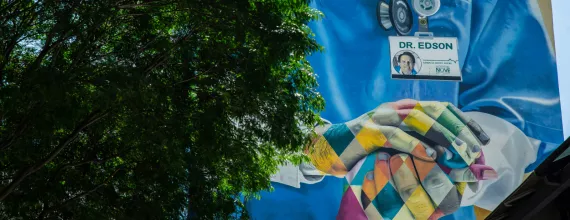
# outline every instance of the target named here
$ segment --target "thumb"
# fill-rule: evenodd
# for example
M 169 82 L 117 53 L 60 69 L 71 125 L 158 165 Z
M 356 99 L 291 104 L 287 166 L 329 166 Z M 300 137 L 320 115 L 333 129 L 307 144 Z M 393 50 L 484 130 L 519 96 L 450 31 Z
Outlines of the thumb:
M 486 165 L 478 164 L 474 164 L 469 167 L 469 168 L 476 178 L 478 180 L 484 180 L 495 179 L 498 177 L 498 173 L 491 167 Z
M 473 164 L 467 168 L 455 169 L 451 169 L 448 175 L 449 175 L 450 179 L 456 182 L 476 182 L 480 180 L 496 179 L 498 175 L 496 171 L 491 167 L 486 165 L 478 164 Z

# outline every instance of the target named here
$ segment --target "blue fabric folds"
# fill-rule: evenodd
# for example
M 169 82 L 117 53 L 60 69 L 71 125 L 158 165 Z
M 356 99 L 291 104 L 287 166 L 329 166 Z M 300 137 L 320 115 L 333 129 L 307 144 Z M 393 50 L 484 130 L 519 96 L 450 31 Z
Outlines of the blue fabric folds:
M 463 82 L 396 80 L 390 78 L 390 58 L 388 36 L 396 36 L 395 30 L 386 31 L 379 25 L 376 16 L 376 7 L 379 0 L 315 0 L 310 4 L 324 13 L 325 17 L 321 20 L 310 24 L 318 42 L 325 47 L 325 52 L 312 55 L 309 60 L 319 77 L 320 91 L 324 97 L 327 105 L 322 117 L 336 123 L 353 119 L 383 103 L 408 98 L 451 102 L 464 111 L 480 111 L 503 118 L 519 128 L 529 137 L 543 141 L 536 163 L 526 169 L 530 172 L 563 141 L 562 124 L 555 59 L 536 1 L 507 0 L 442 0 L 439 12 L 429 18 L 429 29 L 436 36 L 458 37 L 459 56 L 463 77 Z M 300 189 L 274 184 L 275 192 L 263 192 L 261 200 L 248 202 L 247 207 L 253 219 L 335 219 L 342 195 L 343 179 L 328 176 L 322 182 L 312 185 L 302 184 Z M 443 219 L 475 219 L 472 207 L 465 207 Z M 417 16 L 414 11 L 414 30 L 417 30 Z

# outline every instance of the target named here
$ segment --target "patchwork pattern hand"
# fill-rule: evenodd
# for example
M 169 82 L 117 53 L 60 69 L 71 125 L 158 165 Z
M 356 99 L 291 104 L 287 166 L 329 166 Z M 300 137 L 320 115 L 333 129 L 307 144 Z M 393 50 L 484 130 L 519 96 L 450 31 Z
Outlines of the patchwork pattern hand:
M 318 135 L 313 141 L 313 147 L 306 151 L 315 166 L 322 172 L 338 176 L 346 176 L 346 189 L 338 219 L 435 219 L 455 211 L 459 206 L 464 189 L 468 186 L 476 185 L 478 181 L 496 177 L 496 172 L 485 164 L 481 146 L 487 144 L 490 140 L 480 126 L 454 106 L 448 103 L 436 102 L 420 102 L 413 100 L 402 100 L 392 103 L 386 103 L 367 113 L 351 121 L 341 124 L 320 126 L 316 130 Z M 397 154 L 391 157 L 386 151 Z
M 317 127 L 315 130 L 318 135 L 313 141 L 312 148 L 307 148 L 306 152 L 310 157 L 314 165 L 320 170 L 326 173 L 338 176 L 343 176 L 360 160 L 376 150 L 384 148 L 390 148 L 397 151 L 410 154 L 417 158 L 427 161 L 437 160 L 439 164 L 452 169 L 466 168 L 481 156 L 481 146 L 489 143 L 489 138 L 477 123 L 465 115 L 452 104 L 440 102 L 420 102 L 413 100 L 407 99 L 383 104 L 371 111 L 355 119 L 345 123 Z
M 397 220 L 418 219 L 436 219 L 454 212 L 460 207 L 462 195 L 468 183 L 452 179 L 448 172 L 440 168 L 436 162 L 415 159 L 407 154 L 397 154 L 392 156 L 383 152 L 376 152 L 366 157 L 356 165 L 357 171 L 352 171 L 346 176 L 347 184 L 337 219 L 393 219 Z M 492 175 L 484 175 L 488 178 L 492 178 Z

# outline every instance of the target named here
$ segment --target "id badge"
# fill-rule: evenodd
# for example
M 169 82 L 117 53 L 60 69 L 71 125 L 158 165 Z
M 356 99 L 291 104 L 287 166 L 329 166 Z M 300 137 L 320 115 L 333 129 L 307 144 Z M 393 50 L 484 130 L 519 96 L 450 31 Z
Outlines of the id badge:
M 421 33 L 416 33 L 415 36 L 389 36 L 391 64 L 391 79 L 435 80 L 456 81 L 462 81 L 462 74 L 459 66 L 458 51 L 458 42 L 456 37 L 434 37 L 429 33 L 425 33 L 429 36 L 421 36 Z

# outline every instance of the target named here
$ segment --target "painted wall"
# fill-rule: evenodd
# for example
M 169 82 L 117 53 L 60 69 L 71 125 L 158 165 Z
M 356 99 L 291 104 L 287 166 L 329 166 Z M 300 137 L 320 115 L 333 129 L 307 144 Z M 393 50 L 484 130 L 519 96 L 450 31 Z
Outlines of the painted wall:
M 331 123 L 317 127 L 320 136 L 314 140 L 315 151 L 308 152 L 312 159 L 312 164 L 286 165 L 273 178 L 274 192 L 262 192 L 261 200 L 248 201 L 246 205 L 253 219 L 482 219 L 516 188 L 532 170 L 563 141 L 562 123 L 550 4 L 548 0 L 475 1 L 455 0 L 441 0 L 440 10 L 429 18 L 429 30 L 437 37 L 457 37 L 459 66 L 463 76 L 461 82 L 424 80 L 404 80 L 392 79 L 390 73 L 393 66 L 388 37 L 397 35 L 396 31 L 383 29 L 377 20 L 377 8 L 380 0 L 316 0 L 311 3 L 313 7 L 323 12 L 325 16 L 322 20 L 309 24 L 325 51 L 310 57 L 310 61 L 319 78 L 320 90 L 328 105 L 321 116 Z M 418 14 L 412 10 L 412 35 L 418 28 Z

